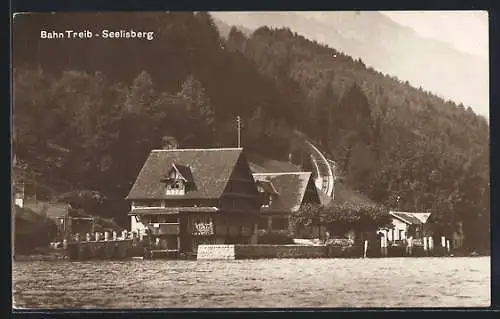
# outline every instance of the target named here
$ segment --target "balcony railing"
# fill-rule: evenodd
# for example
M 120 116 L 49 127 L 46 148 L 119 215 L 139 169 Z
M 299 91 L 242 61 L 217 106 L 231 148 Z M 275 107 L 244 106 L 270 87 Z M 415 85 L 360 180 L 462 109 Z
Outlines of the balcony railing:
M 180 227 L 179 223 L 152 223 L 147 225 L 150 230 L 153 236 L 166 235 L 179 235 L 180 233 Z

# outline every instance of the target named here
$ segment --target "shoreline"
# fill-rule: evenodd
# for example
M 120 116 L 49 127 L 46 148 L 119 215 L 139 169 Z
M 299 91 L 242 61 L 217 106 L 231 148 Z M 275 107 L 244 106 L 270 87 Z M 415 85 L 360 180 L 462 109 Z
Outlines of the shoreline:
M 350 257 L 326 257 L 304 258 L 277 257 L 275 258 L 255 258 L 235 259 L 238 260 L 253 260 L 257 259 L 261 260 L 268 259 L 385 259 L 406 258 L 410 259 L 421 258 L 463 258 L 486 257 L 491 257 L 491 254 L 480 254 L 476 255 L 465 254 L 461 255 L 441 256 L 424 256 L 402 257 L 369 257 L 365 258 L 361 257 L 356 258 Z M 63 254 L 33 254 L 31 255 L 21 255 L 13 256 L 13 262 L 45 261 L 73 261 L 69 259 L 69 257 Z M 114 261 L 118 260 L 122 261 L 127 260 L 125 261 L 149 260 L 149 259 L 137 257 L 129 257 L 131 258 L 115 259 L 100 259 L 86 260 L 89 261 Z M 178 260 L 196 261 L 198 259 L 180 258 L 176 259 L 166 258 L 157 258 L 153 260 L 163 260 L 167 261 Z

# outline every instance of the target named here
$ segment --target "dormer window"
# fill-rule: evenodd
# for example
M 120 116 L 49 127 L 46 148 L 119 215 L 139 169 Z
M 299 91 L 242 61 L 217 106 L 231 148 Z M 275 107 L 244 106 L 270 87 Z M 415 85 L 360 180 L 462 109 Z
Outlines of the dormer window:
M 173 180 L 175 181 L 168 182 L 165 189 L 166 191 L 166 195 L 184 195 L 185 193 L 185 187 L 183 181 L 177 180 Z
M 170 185 L 171 187 L 171 189 L 180 189 L 184 188 L 183 185 L 182 181 L 175 181 Z
M 264 207 L 268 207 L 272 205 L 273 200 L 274 196 L 280 195 L 279 194 L 276 189 L 272 183 L 272 182 L 266 180 L 262 180 L 257 182 L 257 186 L 260 196 L 261 201 L 261 205 Z
M 194 185 L 192 176 L 190 168 L 186 166 L 175 164 L 173 164 L 172 167 L 166 175 L 161 181 L 165 184 L 165 195 L 184 195 L 189 189 L 189 187 Z
M 268 199 L 267 197 L 268 202 L 267 200 L 268 206 L 271 206 L 273 201 L 273 195 L 269 194 Z

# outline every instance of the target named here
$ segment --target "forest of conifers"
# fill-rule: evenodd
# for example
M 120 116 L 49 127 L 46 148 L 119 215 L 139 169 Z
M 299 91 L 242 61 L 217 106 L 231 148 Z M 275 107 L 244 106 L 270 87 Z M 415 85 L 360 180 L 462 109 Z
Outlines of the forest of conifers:
M 126 223 L 128 206 L 124 199 L 150 150 L 161 145 L 163 136 L 173 136 L 182 147 L 235 147 L 236 143 L 234 116 L 240 115 L 243 123 L 242 144 L 246 150 L 277 159 L 287 159 L 293 130 L 297 129 L 305 133 L 336 161 L 343 182 L 379 203 L 404 211 L 432 211 L 437 228 L 448 234 L 462 221 L 468 247 L 476 249 L 488 249 L 490 240 L 489 125 L 486 119 L 475 114 L 470 107 L 442 99 L 423 89 L 379 72 L 338 51 L 295 34 L 293 30 L 261 28 L 248 37 L 233 27 L 226 37 L 221 37 L 214 21 L 208 13 L 155 13 L 36 14 L 15 16 L 13 27 L 13 149 L 21 168 L 14 177 L 34 181 L 62 193 L 70 190 L 93 191 L 94 201 L 84 207 L 90 212 Z M 96 32 L 103 28 L 155 31 L 153 41 L 124 39 L 56 40 L 40 39 L 40 30 L 92 30 Z

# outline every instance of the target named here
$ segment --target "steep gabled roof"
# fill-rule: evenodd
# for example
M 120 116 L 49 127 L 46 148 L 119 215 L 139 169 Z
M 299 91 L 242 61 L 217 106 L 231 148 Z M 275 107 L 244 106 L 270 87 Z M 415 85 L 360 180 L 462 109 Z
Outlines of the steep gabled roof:
M 266 207 L 262 208 L 262 211 L 270 210 L 273 211 L 277 210 L 278 211 L 292 212 L 300 208 L 308 185 L 312 175 L 310 172 L 287 172 L 285 173 L 254 173 L 253 176 L 256 181 L 270 181 L 274 186 L 279 194 L 273 200 L 270 207 Z M 310 184 L 314 186 L 314 183 Z
M 220 148 L 218 149 L 182 149 L 152 150 L 139 173 L 135 182 L 130 192 L 126 198 L 130 200 L 137 199 L 167 199 L 171 198 L 182 199 L 219 199 L 223 193 L 227 183 L 243 151 L 241 148 Z M 164 189 L 164 185 L 161 181 L 163 176 L 170 171 L 174 165 L 186 179 L 189 177 L 182 174 L 189 174 L 181 167 L 188 167 L 191 175 L 192 181 L 195 186 L 194 190 L 188 192 L 184 195 L 166 195 Z
M 421 221 L 424 225 L 426 223 L 429 218 L 431 214 L 432 213 L 419 213 L 407 212 L 406 214 L 414 217 Z
M 401 212 L 397 212 L 391 211 L 390 214 L 400 220 L 408 224 L 413 225 L 425 224 L 430 215 L 429 213 L 421 213 Z

